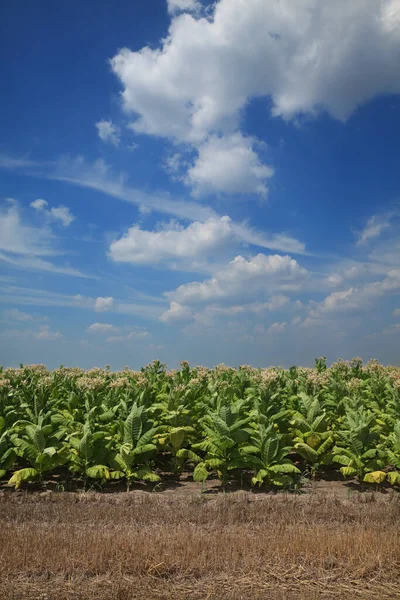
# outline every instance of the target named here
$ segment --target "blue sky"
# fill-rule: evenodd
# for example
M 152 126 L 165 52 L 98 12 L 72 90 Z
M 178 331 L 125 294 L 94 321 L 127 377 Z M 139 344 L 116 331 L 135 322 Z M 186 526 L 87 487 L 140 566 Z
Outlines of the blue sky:
M 311 0 L 219 0 L 215 4 L 193 0 L 106 1 L 57 3 L 45 0 L 38 6 L 24 0 L 3 7 L 0 115 L 0 364 L 35 363 L 122 367 L 128 365 L 137 368 L 157 358 L 174 368 L 183 359 L 196 364 L 311 365 L 316 356 L 377 358 L 385 363 L 399 364 L 400 318 L 400 189 L 398 141 L 400 137 L 400 0 L 337 0 L 334 4 Z

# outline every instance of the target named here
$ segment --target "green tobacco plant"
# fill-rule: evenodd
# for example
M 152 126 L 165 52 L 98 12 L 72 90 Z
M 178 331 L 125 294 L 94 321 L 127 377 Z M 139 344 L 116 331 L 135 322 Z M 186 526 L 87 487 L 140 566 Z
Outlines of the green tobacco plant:
M 13 485 L 17 488 L 25 482 L 36 480 L 42 485 L 45 472 L 49 472 L 62 465 L 68 460 L 68 450 L 65 446 L 61 447 L 57 438 L 53 435 L 51 424 L 44 424 L 45 416 L 42 414 L 37 417 L 37 423 L 30 423 L 25 426 L 22 437 L 12 436 L 12 440 L 17 451 L 17 455 L 26 460 L 30 465 L 30 467 L 20 469 L 15 472 L 9 481 L 9 485 Z
M 155 482 L 160 481 L 160 476 L 155 473 L 149 466 L 149 461 L 156 453 L 157 447 L 154 442 L 157 431 L 157 427 L 153 427 L 153 422 L 148 420 L 144 406 L 139 406 L 134 403 L 127 418 L 123 423 L 123 440 L 119 447 L 119 451 L 112 457 L 111 464 L 115 470 L 112 474 L 112 479 L 119 479 L 125 477 L 128 491 L 134 480 L 154 481 Z
M 3 478 L 11 468 L 15 461 L 17 455 L 10 438 L 11 438 L 9 431 L 5 429 L 5 419 L 2 417 L 0 417 L 0 478 Z
M 294 437 L 294 448 L 299 455 L 304 459 L 311 471 L 312 478 L 316 477 L 322 465 L 328 465 L 332 463 L 333 454 L 330 451 L 334 443 L 334 433 L 329 429 L 326 412 L 322 408 L 318 399 L 310 396 L 304 393 L 299 393 L 300 410 L 294 412 L 291 422 L 292 429 Z
M 105 431 L 94 431 L 89 421 L 87 421 L 80 431 L 72 433 L 67 439 L 70 447 L 68 468 L 73 473 L 77 473 L 82 475 L 86 486 L 88 478 L 98 479 L 103 483 L 110 478 L 110 469 L 106 462 L 111 454 L 106 442 L 107 434 Z
M 138 371 L 127 368 L 114 373 L 108 368 L 83 369 L 62 367 L 51 372 L 42 364 L 0 369 L 0 474 L 9 476 L 13 486 L 32 479 L 41 481 L 65 462 L 65 469 L 59 471 L 60 490 L 69 471 L 96 486 L 114 479 L 125 479 L 129 488 L 135 480 L 157 480 L 162 472 L 173 472 L 177 478 L 190 462 L 194 468 L 194 480 L 203 481 L 212 474 L 219 476 L 224 486 L 231 478 L 241 478 L 252 472 L 256 484 L 285 485 L 298 479 L 297 465 L 290 462 L 294 455 L 303 461 L 313 477 L 323 476 L 323 465 L 340 470 L 345 477 L 356 477 L 361 481 L 400 483 L 400 367 L 383 367 L 375 360 L 363 365 L 362 360 L 338 361 L 328 368 L 325 358 L 320 358 L 313 369 L 300 367 L 259 369 L 244 365 L 236 369 L 221 364 L 214 368 L 192 367 L 185 360 L 177 370 L 168 371 L 158 360 Z
M 155 438 L 158 428 L 153 426 L 153 422 L 147 419 L 147 415 L 144 406 L 138 406 L 134 404 L 128 416 L 123 424 L 123 440 L 119 447 L 118 451 L 111 460 L 111 464 L 114 470 L 111 476 L 115 479 L 126 478 L 128 491 L 133 481 L 140 480 L 155 482 L 159 481 L 160 477 L 153 471 L 149 465 L 149 460 L 155 455 L 157 448 L 155 443 Z
M 130 444 L 121 444 L 119 451 L 113 458 L 111 462 L 114 470 L 111 474 L 112 479 L 120 479 L 125 478 L 128 492 L 133 482 L 141 480 L 145 481 L 156 482 L 160 481 L 160 476 L 153 471 L 146 463 L 155 452 L 156 446 L 152 444 L 145 444 L 134 447 Z
M 251 429 L 247 427 L 250 417 L 242 418 L 228 406 L 222 406 L 218 412 L 207 415 L 202 422 L 203 435 L 205 439 L 201 442 L 192 445 L 192 450 L 182 449 L 177 452 L 177 457 L 188 459 L 197 464 L 194 470 L 193 477 L 194 481 L 205 481 L 214 470 L 221 480 L 224 487 L 229 480 L 229 475 L 232 470 L 244 467 L 246 462 L 239 449 L 250 437 Z M 204 458 L 196 452 L 199 451 L 203 452 Z
M 346 418 L 348 428 L 339 432 L 339 439 L 337 444 L 333 449 L 333 461 L 342 465 L 340 468 L 341 473 L 346 477 L 356 477 L 361 481 L 372 483 L 380 483 L 386 479 L 386 474 L 383 470 L 386 463 L 386 454 L 384 450 L 378 447 L 379 433 L 376 429 L 375 418 L 374 414 L 363 409 L 358 412 L 352 410 L 348 410 Z
M 157 401 L 149 411 L 157 419 L 160 424 L 158 428 L 157 441 L 162 452 L 168 452 L 171 456 L 171 465 L 172 471 L 176 477 L 180 476 L 184 460 L 176 454 L 193 438 L 196 432 L 194 428 L 191 424 L 191 412 L 188 402 L 188 396 L 190 397 L 191 390 L 180 384 L 178 389 L 173 387 L 168 394 L 161 394 L 157 397 Z M 187 379 L 189 375 L 188 366 L 184 365 L 183 377 Z
M 287 486 L 293 483 L 295 476 L 300 475 L 300 471 L 293 463 L 288 456 L 293 447 L 285 445 L 285 436 L 276 432 L 272 424 L 268 426 L 260 425 L 257 432 L 251 437 L 251 445 L 242 447 L 241 451 L 248 465 L 255 469 L 255 473 L 252 479 L 252 484 L 261 486 L 264 483 L 278 487 Z
M 394 426 L 394 430 L 390 435 L 387 440 L 387 446 L 386 451 L 389 465 L 395 468 L 395 470 L 387 472 L 386 476 L 388 481 L 393 485 L 400 485 L 400 421 L 397 421 Z

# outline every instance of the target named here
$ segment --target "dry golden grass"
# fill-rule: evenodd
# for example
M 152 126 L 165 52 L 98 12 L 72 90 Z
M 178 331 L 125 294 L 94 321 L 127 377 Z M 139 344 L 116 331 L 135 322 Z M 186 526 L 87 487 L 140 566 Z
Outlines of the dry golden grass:
M 192 491 L 186 494 L 137 492 L 112 494 L 43 493 L 37 494 L 3 492 L 0 498 L 0 599 L 39 598 L 43 600 L 85 598 L 95 600 L 162 599 L 225 600 L 268 598 L 286 599 L 341 598 L 400 598 L 400 497 L 395 494 L 355 494 L 349 499 L 319 493 L 303 496 L 251 494 L 243 492 L 208 497 Z

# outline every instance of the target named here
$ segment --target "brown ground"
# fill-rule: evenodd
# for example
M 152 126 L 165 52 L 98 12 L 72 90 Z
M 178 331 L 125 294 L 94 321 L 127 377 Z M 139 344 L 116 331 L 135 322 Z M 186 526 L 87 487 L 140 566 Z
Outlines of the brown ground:
M 200 485 L 187 482 L 178 487 L 170 486 L 160 493 L 137 490 L 127 493 L 101 493 L 12 492 L 3 488 L 0 492 L 0 599 L 89 600 L 205 600 L 274 599 L 284 600 L 343 599 L 400 599 L 400 495 L 393 493 L 360 492 L 340 482 L 328 481 L 310 484 L 301 495 L 236 492 L 222 494 L 217 482 L 209 481 L 206 486 L 206 493 L 200 494 Z

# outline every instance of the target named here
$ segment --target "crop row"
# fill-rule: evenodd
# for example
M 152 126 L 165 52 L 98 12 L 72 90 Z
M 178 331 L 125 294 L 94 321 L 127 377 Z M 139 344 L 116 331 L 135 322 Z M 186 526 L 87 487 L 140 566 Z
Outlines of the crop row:
M 339 361 L 327 369 L 325 358 L 319 358 L 314 368 L 276 368 L 260 369 L 244 366 L 234 369 L 221 365 L 213 369 L 201 367 L 192 368 L 184 361 L 179 370 L 167 371 L 165 366 L 157 361 L 139 371 L 111 372 L 109 368 L 86 371 L 76 368 L 60 368 L 51 372 L 41 365 L 0 369 L 0 476 L 16 488 L 29 481 L 43 482 L 44 477 L 56 473 L 102 484 L 110 480 L 124 480 L 128 488 L 136 481 L 159 481 L 162 473 L 173 473 L 177 479 L 185 469 L 193 469 L 193 480 L 202 481 L 216 473 L 224 486 L 232 477 L 248 475 L 253 485 L 288 487 L 299 482 L 301 476 L 320 477 L 328 470 L 339 469 L 343 476 L 378 484 L 385 482 L 395 486 L 400 485 L 400 368 L 384 367 L 375 361 L 363 365 L 361 360 Z

